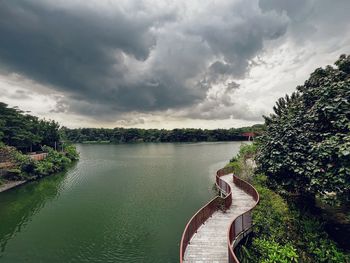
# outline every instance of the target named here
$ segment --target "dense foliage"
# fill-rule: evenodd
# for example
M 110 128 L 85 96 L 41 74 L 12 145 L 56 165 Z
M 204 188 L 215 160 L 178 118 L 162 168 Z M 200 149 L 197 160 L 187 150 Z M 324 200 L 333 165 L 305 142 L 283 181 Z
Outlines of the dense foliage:
M 66 146 L 65 151 L 61 152 L 56 151 L 52 148 L 48 146 L 44 146 L 42 150 L 48 153 L 47 157 L 43 160 L 38 161 L 34 160 L 28 155 L 23 154 L 14 147 L 0 145 L 0 153 L 2 156 L 6 156 L 6 161 L 11 163 L 11 166 L 3 171 L 3 175 L 2 179 L 5 179 L 10 181 L 23 180 L 31 180 L 35 179 L 55 173 L 63 170 L 67 168 L 69 164 L 78 159 L 79 156 L 74 146 Z
M 266 262 L 299 262 L 295 259 L 299 259 L 302 262 L 348 262 L 348 256 L 338 248 L 335 242 L 330 239 L 324 228 L 324 223 L 318 218 L 313 215 L 307 210 L 301 210 L 292 202 L 288 202 L 279 195 L 267 187 L 266 182 L 266 176 L 258 175 L 252 180 L 260 195 L 260 203 L 253 212 L 253 221 L 255 225 L 252 244 L 249 248 L 252 258 L 266 258 Z M 281 258 L 289 256 L 289 260 L 281 260 Z M 270 254 L 271 250 L 275 250 L 275 255 Z M 252 260 L 254 262 L 260 262 Z
M 260 171 L 267 175 L 271 186 L 278 187 L 287 192 L 321 197 L 328 201 L 337 201 L 348 202 L 350 197 L 350 56 L 342 55 L 339 60 L 335 62 L 335 67 L 328 66 L 324 69 L 319 68 L 314 71 L 304 85 L 297 87 L 297 91 L 290 96 L 279 99 L 274 109 L 275 113 L 265 118 L 266 131 L 261 138 L 257 160 Z
M 41 150 L 41 146 L 47 145 L 48 146 L 54 147 L 59 140 L 59 124 L 54 121 L 50 121 L 42 120 L 37 117 L 27 114 L 17 108 L 10 108 L 7 104 L 0 102 L 0 140 L 7 145 L 16 147 L 18 149 L 24 152 Z
M 230 166 L 234 168 L 235 174 L 239 175 L 241 179 L 247 180 L 249 181 L 254 170 L 253 168 L 252 161 L 257 149 L 257 145 L 255 143 L 251 144 L 242 144 L 238 153 L 236 157 L 235 155 L 226 166 Z
M 130 129 L 118 128 L 111 129 L 99 128 L 89 128 L 73 129 L 63 128 L 62 131 L 68 140 L 73 142 L 108 143 L 147 142 L 186 142 L 209 141 L 227 141 L 244 140 L 248 139 L 241 133 L 250 132 L 261 132 L 264 128 L 264 126 L 258 124 L 251 127 L 224 129 L 207 130 L 205 129 L 176 129 L 170 130 L 146 129 L 128 128 Z
M 44 151 L 48 153 L 48 156 L 44 160 L 35 162 L 35 167 L 33 172 L 33 176 L 38 176 L 40 177 L 49 175 L 53 173 L 58 172 L 65 169 L 71 162 L 71 161 L 76 160 L 74 156 L 72 159 L 71 159 L 62 152 L 58 152 L 53 149 L 53 148 L 46 146 L 45 145 L 44 150 Z
M 34 116 L 25 113 L 17 108 L 10 108 L 5 104 L 0 102 L 0 162 L 2 165 L 0 168 L 1 181 L 7 180 L 11 181 L 20 180 L 31 180 L 57 172 L 65 169 L 69 163 L 80 158 L 75 146 L 61 143 L 61 136 L 59 128 L 59 124 L 54 121 L 50 121 L 42 120 Z M 34 160 L 28 155 L 22 153 L 37 151 L 49 153 L 44 160 L 38 161 Z M 59 148 L 60 152 L 53 149 L 53 147 Z
M 253 231 L 246 243 L 239 247 L 238 252 L 242 263 L 249 262 L 273 263 L 290 262 L 349 262 L 349 258 L 329 237 L 325 231 L 323 222 L 306 209 L 301 210 L 292 200 L 287 200 L 277 193 L 268 188 L 268 177 L 262 174 L 256 174 L 253 169 L 246 170 L 246 166 L 242 165 L 252 158 L 254 154 L 255 145 L 244 145 L 241 149 L 239 155 L 231 160 L 230 166 L 239 168 L 234 172 L 240 176 L 245 176 L 245 179 L 249 179 L 259 193 L 260 197 L 260 203 L 253 211 Z

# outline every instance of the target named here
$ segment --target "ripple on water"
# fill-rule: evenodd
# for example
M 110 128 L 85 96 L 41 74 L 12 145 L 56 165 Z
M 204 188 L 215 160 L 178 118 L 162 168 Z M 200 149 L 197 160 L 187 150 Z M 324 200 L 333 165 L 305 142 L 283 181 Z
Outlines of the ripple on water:
M 178 247 L 184 225 L 194 212 L 211 198 L 213 194 L 211 190 L 213 183 L 216 166 L 230 159 L 238 150 L 240 143 L 224 143 L 210 144 L 148 144 L 126 145 L 80 145 L 81 160 L 62 175 L 49 177 L 34 183 L 29 184 L 1 196 L 0 203 L 0 229 L 1 263 L 16 262 L 27 262 L 31 263 L 44 262 L 131 262 L 162 263 L 178 261 Z

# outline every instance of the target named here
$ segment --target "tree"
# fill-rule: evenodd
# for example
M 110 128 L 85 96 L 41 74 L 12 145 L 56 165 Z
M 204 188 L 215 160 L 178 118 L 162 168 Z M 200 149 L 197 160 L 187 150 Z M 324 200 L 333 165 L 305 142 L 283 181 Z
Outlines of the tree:
M 291 95 L 279 99 L 273 109 L 275 113 L 265 118 L 266 131 L 260 139 L 260 143 L 257 161 L 259 169 L 267 174 L 271 185 L 278 186 L 287 191 L 305 194 L 317 195 L 330 202 L 335 201 L 348 202 L 350 195 L 350 56 L 342 55 L 336 63 L 336 67 L 327 66 L 325 69 L 319 68 L 314 71 L 304 85 L 297 87 L 297 91 Z
M 24 112 L 15 107 L 11 108 L 6 104 L 0 102 L 0 138 L 6 145 L 13 146 L 23 151 L 41 150 L 42 145 L 46 145 L 54 147 L 55 142 L 59 142 L 59 124 L 53 121 L 39 120 L 39 118 L 28 114 L 24 114 Z

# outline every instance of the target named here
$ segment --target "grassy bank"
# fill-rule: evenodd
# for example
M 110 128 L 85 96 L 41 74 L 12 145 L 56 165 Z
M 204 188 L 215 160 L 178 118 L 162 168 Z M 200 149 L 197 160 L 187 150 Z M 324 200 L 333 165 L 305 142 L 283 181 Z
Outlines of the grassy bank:
M 349 255 L 339 248 L 335 242 L 331 240 L 325 230 L 323 221 L 318 217 L 314 215 L 305 207 L 301 208 L 298 204 L 297 199 L 293 197 L 282 196 L 269 188 L 267 182 L 267 177 L 263 174 L 256 174 L 254 170 L 254 163 L 251 159 L 255 156 L 256 147 L 255 144 L 242 146 L 238 156 L 233 158 L 228 165 L 234 167 L 237 175 L 251 182 L 258 191 L 260 195 L 260 202 L 253 213 L 253 220 L 254 226 L 252 235 L 237 249 L 242 262 L 331 262 L 349 262 Z

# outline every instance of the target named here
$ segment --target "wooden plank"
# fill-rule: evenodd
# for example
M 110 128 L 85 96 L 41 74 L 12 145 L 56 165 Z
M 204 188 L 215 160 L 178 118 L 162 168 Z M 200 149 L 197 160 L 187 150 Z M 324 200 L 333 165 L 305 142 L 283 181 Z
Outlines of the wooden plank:
M 213 214 L 198 230 L 196 234 L 192 238 L 185 252 L 184 263 L 228 263 L 227 238 L 227 232 L 232 221 L 235 217 L 247 211 L 254 206 L 255 202 L 252 197 L 247 194 L 236 186 L 234 184 L 232 174 L 231 174 L 220 177 L 224 180 L 229 183 L 232 188 L 232 205 L 226 212 L 218 211 Z

